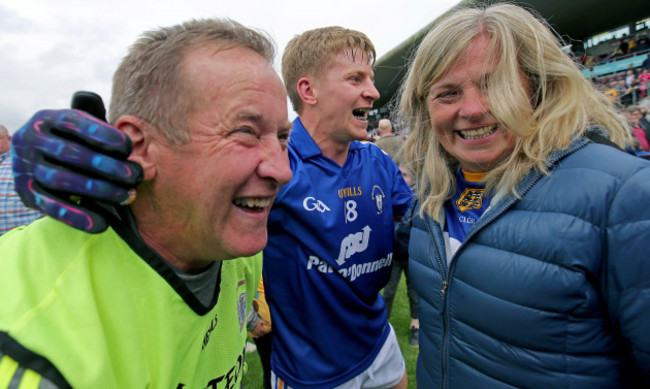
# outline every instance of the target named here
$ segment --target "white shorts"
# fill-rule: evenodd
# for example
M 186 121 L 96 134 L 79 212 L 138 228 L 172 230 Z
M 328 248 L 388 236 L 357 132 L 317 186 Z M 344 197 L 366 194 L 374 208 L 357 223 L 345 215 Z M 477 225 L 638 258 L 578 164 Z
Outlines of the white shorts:
M 393 327 L 389 324 L 390 328 L 390 332 L 384 344 L 380 350 L 372 364 L 365 370 L 355 377 L 334 388 L 337 389 L 383 389 L 392 387 L 398 384 L 402 379 L 405 373 L 405 362 L 397 341 Z M 271 385 L 272 389 L 293 389 L 281 379 L 276 376 L 274 372 L 271 372 Z

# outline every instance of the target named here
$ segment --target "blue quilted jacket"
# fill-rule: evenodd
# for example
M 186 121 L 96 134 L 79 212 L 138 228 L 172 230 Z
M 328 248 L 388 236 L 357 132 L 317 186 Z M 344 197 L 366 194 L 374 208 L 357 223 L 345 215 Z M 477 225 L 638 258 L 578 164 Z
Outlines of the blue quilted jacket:
M 567 150 L 553 154 L 549 160 L 551 176 L 531 172 L 518 186 L 522 199 L 506 198 L 494 204 L 472 228 L 464 242 L 447 267 L 442 228 L 430 218 L 417 216 L 418 206 L 407 216 L 398 231 L 398 238 L 408 242 L 410 274 L 419 296 L 420 348 L 417 369 L 417 388 L 482 388 L 613 388 L 650 387 L 650 163 L 612 148 L 579 139 Z

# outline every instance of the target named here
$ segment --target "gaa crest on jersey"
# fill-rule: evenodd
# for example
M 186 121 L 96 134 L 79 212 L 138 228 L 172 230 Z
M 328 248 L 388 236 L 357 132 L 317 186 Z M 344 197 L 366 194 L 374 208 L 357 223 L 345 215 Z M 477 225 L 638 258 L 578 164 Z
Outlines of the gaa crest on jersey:
M 313 211 L 315 210 L 321 213 L 326 213 L 324 212 L 332 211 L 331 210 L 323 201 L 315 199 L 314 197 L 308 196 L 310 197 L 306 197 L 303 201 L 303 208 L 308 211 Z
M 482 206 L 482 198 L 483 200 L 484 189 L 480 188 L 466 188 L 460 196 L 456 203 L 457 208 L 463 213 L 468 210 L 479 210 Z
M 246 280 L 240 280 L 237 286 L 237 292 L 239 292 L 240 287 L 244 286 L 243 291 L 239 295 L 237 302 L 237 310 L 238 320 L 240 328 L 240 334 L 243 330 L 246 322 L 247 317 L 246 313 L 247 299 L 247 293 L 245 288 Z
M 385 197 L 385 195 L 382 189 L 378 185 L 374 185 L 372 189 L 371 197 L 375 202 L 377 209 L 377 214 L 381 214 L 383 211 L 383 200 Z

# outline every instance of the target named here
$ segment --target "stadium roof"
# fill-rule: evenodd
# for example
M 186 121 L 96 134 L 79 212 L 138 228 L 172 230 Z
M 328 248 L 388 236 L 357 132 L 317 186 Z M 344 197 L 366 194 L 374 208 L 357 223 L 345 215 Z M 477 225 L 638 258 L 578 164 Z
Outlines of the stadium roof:
M 549 22 L 554 29 L 567 41 L 580 41 L 592 36 L 621 27 L 650 16 L 650 9 L 646 0 L 532 0 L 522 1 L 516 0 L 512 2 L 536 11 Z M 381 94 L 380 99 L 374 103 L 374 108 L 380 108 L 386 106 L 397 90 L 405 73 L 408 60 L 411 54 L 437 19 L 436 19 L 410 37 L 385 55 L 378 59 L 375 71 L 375 84 Z M 476 1 L 468 0 L 462 0 L 459 5 L 471 4 Z

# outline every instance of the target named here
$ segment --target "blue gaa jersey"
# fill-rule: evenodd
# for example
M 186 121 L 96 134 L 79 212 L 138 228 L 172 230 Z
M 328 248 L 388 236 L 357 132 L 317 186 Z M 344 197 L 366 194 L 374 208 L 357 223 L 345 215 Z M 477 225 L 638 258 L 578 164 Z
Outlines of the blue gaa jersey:
M 264 252 L 263 275 L 267 300 L 273 321 L 272 370 L 291 387 L 331 388 L 352 378 L 367 368 L 373 361 L 389 333 L 384 302 L 379 293 L 390 277 L 393 255 L 394 215 L 403 215 L 411 198 L 411 191 L 392 159 L 374 145 L 352 142 L 344 167 L 323 155 L 300 121 L 295 119 L 288 148 L 293 178 L 278 194 L 269 217 L 269 240 Z
M 447 264 L 449 264 L 453 256 L 465 239 L 469 231 L 489 207 L 492 198 L 485 193 L 485 185 L 484 178 L 488 173 L 476 173 L 463 171 L 459 168 L 456 174 L 456 192 L 450 201 L 445 202 L 444 206 L 446 217 L 446 221 L 444 229 L 444 235 L 446 239 L 447 260 Z

